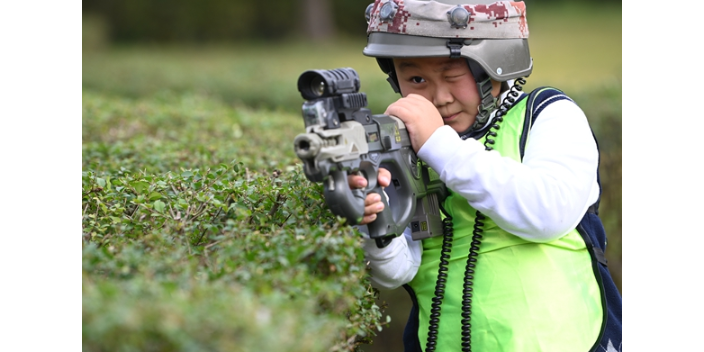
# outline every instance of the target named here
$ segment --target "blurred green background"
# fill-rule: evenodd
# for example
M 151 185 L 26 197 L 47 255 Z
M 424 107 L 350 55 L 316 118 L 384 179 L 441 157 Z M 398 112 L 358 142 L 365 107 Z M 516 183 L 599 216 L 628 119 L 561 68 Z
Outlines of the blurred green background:
M 302 100 L 296 89 L 297 76 L 305 70 L 354 67 L 359 73 L 373 113 L 380 113 L 396 98 L 374 60 L 361 55 L 366 40 L 363 12 L 369 1 L 337 0 L 311 0 L 233 1 L 217 0 L 191 1 L 125 0 L 119 1 L 83 0 L 83 54 L 82 90 L 86 93 L 134 99 L 150 98 L 166 94 L 194 94 L 217 100 L 228 106 L 255 109 L 258 115 L 276 117 L 278 112 L 298 114 Z M 527 89 L 548 85 L 558 87 L 574 98 L 587 114 L 601 148 L 601 174 L 603 190 L 601 212 L 609 238 L 608 257 L 611 273 L 621 289 L 621 1 L 574 2 L 570 1 L 526 0 L 534 69 L 528 80 Z M 405 292 L 400 289 L 381 293 L 380 305 L 388 302 L 387 312 L 393 320 L 364 351 L 400 351 L 401 335 L 410 304 Z M 303 122 L 293 128 L 303 131 Z

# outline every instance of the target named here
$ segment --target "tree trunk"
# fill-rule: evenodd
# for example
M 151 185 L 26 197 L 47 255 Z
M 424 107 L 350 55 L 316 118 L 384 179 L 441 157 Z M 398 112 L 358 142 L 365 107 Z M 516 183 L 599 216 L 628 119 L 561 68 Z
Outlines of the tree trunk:
M 307 37 L 315 41 L 323 41 L 333 37 L 335 32 L 333 21 L 334 19 L 330 0 L 303 0 L 304 12 L 304 32 Z

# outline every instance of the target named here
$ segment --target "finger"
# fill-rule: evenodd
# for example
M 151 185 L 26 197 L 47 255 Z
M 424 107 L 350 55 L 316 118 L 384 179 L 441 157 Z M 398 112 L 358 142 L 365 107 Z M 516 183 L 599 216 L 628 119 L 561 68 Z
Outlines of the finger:
M 348 183 L 351 189 L 352 188 L 362 188 L 367 186 L 367 182 L 366 178 L 360 175 L 348 175 Z
M 380 168 L 378 174 L 378 182 L 381 187 L 388 187 L 390 183 L 391 178 L 391 174 L 388 170 L 384 168 Z
M 362 220 L 359 224 L 362 225 L 366 225 L 376 220 L 377 216 L 376 214 L 369 214 L 371 215 L 364 216 Z
M 369 193 L 369 194 L 365 199 L 365 204 L 364 202 L 365 208 L 376 203 L 380 203 L 381 201 L 381 197 L 379 194 L 375 193 Z
M 383 203 L 379 201 L 366 206 L 365 207 L 364 214 L 365 216 L 378 213 L 382 211 L 383 211 L 384 207 Z

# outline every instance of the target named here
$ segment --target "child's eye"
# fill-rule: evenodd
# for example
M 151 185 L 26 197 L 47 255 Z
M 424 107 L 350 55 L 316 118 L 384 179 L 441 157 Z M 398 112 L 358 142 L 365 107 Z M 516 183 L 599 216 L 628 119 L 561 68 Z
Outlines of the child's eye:
M 411 77 L 410 81 L 414 83 L 419 84 L 425 82 L 425 81 L 422 77 L 416 76 L 412 77 Z

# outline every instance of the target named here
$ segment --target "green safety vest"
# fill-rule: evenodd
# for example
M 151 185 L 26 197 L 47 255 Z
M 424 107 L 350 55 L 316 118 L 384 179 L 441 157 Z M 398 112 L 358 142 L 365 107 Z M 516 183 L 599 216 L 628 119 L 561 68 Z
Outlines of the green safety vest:
M 474 352 L 521 352 L 543 352 L 588 351 L 599 336 L 602 325 L 603 311 L 599 285 L 592 267 L 592 261 L 584 241 L 576 229 L 556 240 L 546 243 L 531 242 L 502 230 L 488 217 L 484 221 L 482 242 L 479 248 L 472 288 L 473 295 L 471 309 L 471 347 Z M 472 238 L 476 212 L 461 195 L 451 192 L 442 205 L 453 218 L 454 238 L 448 267 L 447 280 L 441 311 L 436 351 L 459 351 L 461 347 L 462 296 L 465 268 Z M 422 260 L 417 274 L 409 284 L 418 306 L 419 320 L 418 341 L 424 350 L 428 336 L 429 316 L 437 278 L 443 237 L 439 236 L 422 240 Z M 526 99 L 522 99 L 509 110 L 500 126 L 494 147 L 502 156 L 521 161 L 520 142 L 525 124 Z

